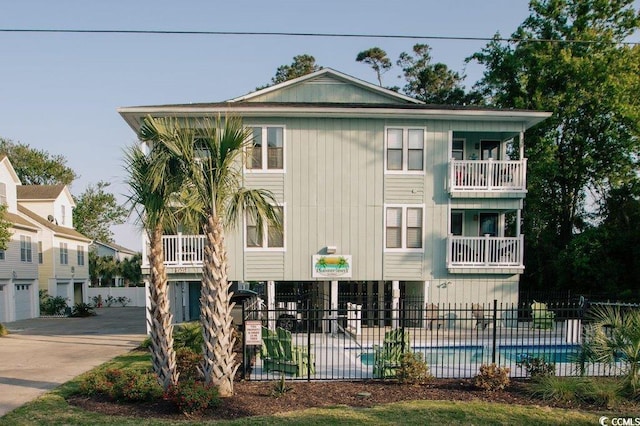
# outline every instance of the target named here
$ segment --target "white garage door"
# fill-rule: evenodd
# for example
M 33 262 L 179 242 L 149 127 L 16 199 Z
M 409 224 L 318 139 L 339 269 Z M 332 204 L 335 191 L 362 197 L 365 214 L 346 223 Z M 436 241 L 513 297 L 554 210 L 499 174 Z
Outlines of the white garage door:
M 32 317 L 31 312 L 31 284 L 15 284 L 15 320 L 26 319 Z

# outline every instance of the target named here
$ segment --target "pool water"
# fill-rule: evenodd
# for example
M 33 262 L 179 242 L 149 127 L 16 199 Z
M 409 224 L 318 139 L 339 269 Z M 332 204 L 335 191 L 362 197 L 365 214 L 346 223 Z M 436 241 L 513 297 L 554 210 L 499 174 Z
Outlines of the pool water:
M 513 362 L 519 362 L 527 358 L 538 358 L 543 359 L 547 362 L 556 363 L 571 363 L 577 360 L 580 353 L 580 345 L 545 345 L 541 346 L 537 345 L 500 345 L 499 352 L 501 358 L 509 360 Z
M 483 346 L 440 346 L 438 347 L 418 347 L 412 348 L 412 352 L 422 353 L 427 364 L 430 365 L 450 365 L 472 363 L 481 363 L 483 359 Z M 374 352 L 364 352 L 358 356 L 363 364 L 369 366 L 374 365 Z

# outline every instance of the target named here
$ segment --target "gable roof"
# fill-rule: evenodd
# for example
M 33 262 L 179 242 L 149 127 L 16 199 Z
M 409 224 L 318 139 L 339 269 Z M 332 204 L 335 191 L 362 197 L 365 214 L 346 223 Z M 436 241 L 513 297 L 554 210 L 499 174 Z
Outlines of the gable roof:
M 376 95 L 388 103 L 397 103 L 424 104 L 424 102 L 418 100 L 391 90 L 381 87 L 353 77 L 330 68 L 324 68 L 315 72 L 264 88 L 227 101 L 228 102 L 246 102 L 259 101 L 264 98 L 268 98 L 267 95 L 286 90 L 298 86 L 315 82 L 327 84 L 338 83 L 345 83 L 366 92 Z
M 91 244 L 99 245 L 112 249 L 115 251 L 127 254 L 128 254 L 134 255 L 138 253 L 134 250 L 129 249 L 125 247 L 112 242 L 106 243 L 101 241 L 95 240 Z
M 16 184 L 20 186 L 21 182 L 16 172 L 9 159 L 6 155 L 3 155 L 0 159 L 0 163 L 4 164 L 9 173 Z
M 65 185 L 21 185 L 17 187 L 17 196 L 19 200 L 53 200 L 57 199 L 64 189 Z
M 21 185 L 17 186 L 17 195 L 18 201 L 54 201 L 64 194 L 72 206 L 75 206 L 75 202 L 67 186 L 63 184 L 59 184 L 55 185 Z
M 470 121 L 497 121 L 521 123 L 523 131 L 551 116 L 551 112 L 525 110 L 488 108 L 475 106 L 430 105 L 409 97 L 355 78 L 329 68 L 325 68 L 319 71 L 223 102 L 121 107 L 116 110 L 137 134 L 145 117 L 149 115 L 156 117 L 188 117 L 193 118 L 214 117 L 220 115 L 237 115 L 244 118 L 303 117 L 341 118 L 465 120 Z M 332 82 L 338 82 L 333 89 Z M 324 85 L 324 89 L 315 89 Z
M 27 220 L 20 216 L 14 213 L 6 212 L 5 211 L 4 216 L 5 220 L 11 223 L 12 227 L 15 228 L 37 232 L 39 228 Z
M 28 218 L 42 227 L 47 228 L 54 232 L 55 235 L 71 239 L 87 242 L 91 241 L 89 238 L 72 228 L 68 228 L 60 226 L 43 218 L 25 207 L 19 204 L 18 207 L 18 211 L 28 217 Z

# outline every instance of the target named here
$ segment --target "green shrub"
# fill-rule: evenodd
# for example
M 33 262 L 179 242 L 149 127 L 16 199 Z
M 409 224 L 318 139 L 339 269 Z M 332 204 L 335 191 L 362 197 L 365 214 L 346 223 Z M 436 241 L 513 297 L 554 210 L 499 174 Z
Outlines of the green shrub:
M 527 356 L 516 363 L 518 367 L 526 369 L 528 375 L 533 379 L 538 379 L 544 377 L 551 376 L 555 376 L 555 364 L 547 361 L 542 357 L 529 357 Z
M 272 392 L 272 396 L 276 397 L 276 398 L 280 397 L 284 395 L 290 391 L 294 389 L 292 388 L 287 386 L 286 382 L 285 381 L 285 375 L 281 373 L 281 379 L 274 383 Z
M 624 384 L 617 378 L 591 378 L 583 388 L 581 388 L 581 399 L 601 407 L 609 409 L 613 409 L 624 399 L 625 391 Z
M 180 374 L 178 378 L 182 381 L 191 381 L 200 379 L 202 375 L 200 368 L 200 364 L 202 360 L 202 354 L 200 354 L 187 347 L 182 347 L 176 350 L 176 359 L 177 369 Z
M 401 383 L 415 384 L 427 382 L 431 377 L 427 363 L 424 361 L 424 357 L 422 353 L 406 352 L 401 356 L 401 364 L 396 372 L 396 376 Z
M 96 315 L 94 308 L 92 305 L 85 303 L 78 303 L 73 306 L 71 314 L 72 317 L 87 317 Z
M 64 315 L 65 311 L 67 307 L 67 299 L 61 296 L 53 297 L 47 294 L 46 290 L 40 290 L 39 294 L 40 300 L 40 311 L 41 315 Z
M 0 337 L 1 337 L 5 336 L 9 334 L 9 332 L 6 326 L 0 323 Z
M 528 389 L 530 394 L 535 397 L 545 401 L 568 402 L 574 402 L 579 400 L 584 393 L 585 386 L 589 386 L 587 382 L 584 378 L 576 378 L 549 376 L 545 376 L 531 383 Z
M 174 386 L 170 386 L 164 394 L 164 399 L 174 404 L 182 412 L 189 415 L 200 414 L 209 407 L 213 407 L 219 404 L 219 398 L 216 386 L 206 384 L 198 381 L 186 381 L 180 382 Z
M 475 376 L 474 381 L 476 387 L 486 391 L 494 391 L 501 390 L 508 386 L 510 382 L 509 373 L 511 369 L 504 367 L 500 367 L 493 363 L 494 364 L 482 365 L 479 370 L 479 374 Z
M 111 369 L 95 372 L 87 376 L 80 382 L 79 389 L 81 394 L 90 396 L 95 395 L 104 395 L 115 401 L 127 401 L 131 402 L 144 401 L 150 401 L 161 397 L 163 393 L 155 374 L 148 372 L 141 372 L 133 370 Z
M 173 337 L 174 339 L 174 347 L 176 350 L 180 348 L 188 348 L 201 355 L 204 341 L 202 333 L 202 328 L 199 322 L 187 322 L 174 327 Z

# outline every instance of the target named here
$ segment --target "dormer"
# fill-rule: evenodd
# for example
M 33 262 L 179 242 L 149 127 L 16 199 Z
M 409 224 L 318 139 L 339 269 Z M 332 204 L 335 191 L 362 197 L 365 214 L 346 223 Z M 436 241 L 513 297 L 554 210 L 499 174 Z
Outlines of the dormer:
M 19 203 L 41 217 L 45 218 L 56 225 L 68 228 L 73 228 L 73 224 L 72 213 L 75 203 L 71 194 L 66 185 L 21 185 L 16 189 Z

